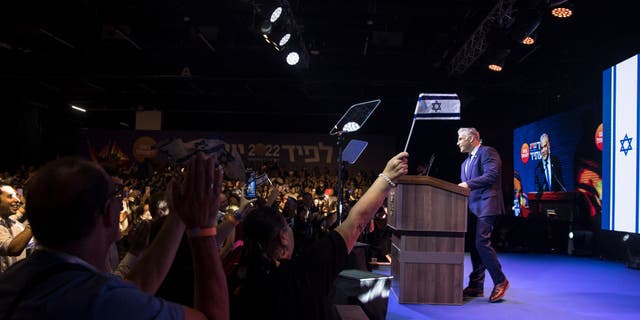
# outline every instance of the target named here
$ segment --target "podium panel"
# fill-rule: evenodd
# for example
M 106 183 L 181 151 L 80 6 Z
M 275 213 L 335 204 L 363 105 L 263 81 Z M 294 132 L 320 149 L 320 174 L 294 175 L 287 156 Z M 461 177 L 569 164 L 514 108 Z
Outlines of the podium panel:
M 568 247 L 569 244 L 568 233 L 573 230 L 575 222 L 581 219 L 578 209 L 579 192 L 570 191 L 566 192 L 560 191 L 554 191 L 556 192 L 528 193 L 529 205 L 530 212 L 527 217 L 531 226 L 531 234 L 529 238 L 530 244 L 534 249 L 539 249 L 557 251 L 561 252 L 567 250 L 570 254 L 572 249 Z
M 538 215 L 545 216 L 551 219 L 555 219 L 563 221 L 573 221 L 577 210 L 576 206 L 579 193 L 571 191 L 567 192 L 558 191 L 556 192 L 547 192 L 537 193 L 531 192 L 527 194 L 528 197 L 530 210 L 532 215 Z
M 398 187 L 390 194 L 388 218 L 389 224 L 393 231 L 392 242 L 392 273 L 393 277 L 392 288 L 400 303 L 451 304 L 462 304 L 464 248 L 464 237 L 466 230 L 466 221 L 468 190 L 451 183 L 431 177 L 419 176 L 405 176 L 398 180 Z

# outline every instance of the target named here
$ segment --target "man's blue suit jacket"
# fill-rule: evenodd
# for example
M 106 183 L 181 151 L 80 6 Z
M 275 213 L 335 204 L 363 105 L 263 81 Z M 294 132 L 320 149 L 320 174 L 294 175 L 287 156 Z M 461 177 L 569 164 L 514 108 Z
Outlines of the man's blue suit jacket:
M 461 180 L 466 182 L 470 189 L 470 195 L 468 201 L 469 210 L 474 214 L 479 217 L 489 216 L 502 214 L 505 212 L 501 182 L 501 159 L 497 151 L 491 147 L 481 145 L 473 158 L 468 158 L 461 164 Z M 465 166 L 467 161 L 471 161 L 468 170 L 468 176 L 465 175 Z

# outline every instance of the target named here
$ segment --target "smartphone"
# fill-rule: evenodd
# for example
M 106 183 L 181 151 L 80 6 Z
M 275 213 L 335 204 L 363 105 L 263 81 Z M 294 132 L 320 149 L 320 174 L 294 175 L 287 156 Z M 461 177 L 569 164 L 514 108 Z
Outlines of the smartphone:
M 252 176 L 248 181 L 246 185 L 245 194 L 245 198 L 249 199 L 253 199 L 256 198 L 256 182 L 255 177 Z

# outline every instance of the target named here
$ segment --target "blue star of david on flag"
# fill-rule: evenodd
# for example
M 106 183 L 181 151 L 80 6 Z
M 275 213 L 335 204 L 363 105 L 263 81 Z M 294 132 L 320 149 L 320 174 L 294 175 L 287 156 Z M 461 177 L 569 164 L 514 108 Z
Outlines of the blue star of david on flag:
M 436 101 L 434 102 L 433 102 L 431 106 L 433 111 L 436 112 L 442 111 L 441 110 L 441 103 L 437 101 Z
M 625 156 L 627 156 L 627 153 L 632 150 L 632 146 L 631 143 L 633 138 L 628 137 L 628 136 L 626 133 L 624 139 L 620 140 L 621 144 L 621 147 L 620 152 L 624 152 Z M 625 149 L 625 141 L 627 146 Z
M 414 115 L 414 120 L 460 120 L 460 101 L 457 94 L 427 93 L 421 93 L 418 98 Z

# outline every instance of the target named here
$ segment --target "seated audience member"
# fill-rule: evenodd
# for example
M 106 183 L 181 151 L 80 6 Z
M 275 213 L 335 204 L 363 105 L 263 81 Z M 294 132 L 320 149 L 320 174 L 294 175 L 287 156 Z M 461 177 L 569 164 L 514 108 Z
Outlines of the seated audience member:
M 21 260 L 26 258 L 26 248 L 32 237 L 32 233 L 31 228 L 28 223 L 23 224 L 9 217 L 15 216 L 20 209 L 21 203 L 15 189 L 7 184 L 0 187 L 0 273 L 5 272 L 8 267 Z
M 214 234 L 223 170 L 215 168 L 213 157 L 206 160 L 201 153 L 192 158 L 181 185 L 175 180 L 171 183 L 172 211 L 156 239 L 126 277 L 127 283 L 108 271 L 105 262 L 110 245 L 119 238 L 118 216 L 122 206 L 111 178 L 95 163 L 77 159 L 60 159 L 46 165 L 31 179 L 26 191 L 27 209 L 34 235 L 41 245 L 30 257 L 14 265 L 0 276 L 0 314 L 3 318 L 44 319 L 228 319 L 228 293 Z M 170 302 L 152 296 L 165 276 L 186 227 L 193 253 L 195 309 Z
M 346 220 L 327 236 L 316 241 L 300 256 L 292 258 L 294 247 L 293 229 L 285 222 L 285 217 L 269 207 L 261 207 L 249 213 L 243 223 L 244 242 L 243 253 L 240 263 L 230 277 L 229 284 L 231 307 L 231 318 L 236 319 L 328 319 L 331 314 L 328 298 L 330 289 L 338 274 L 347 262 L 347 257 L 363 229 L 365 228 L 395 184 L 397 178 L 407 173 L 407 152 L 402 152 L 390 159 L 384 170 L 358 202 L 353 207 Z

